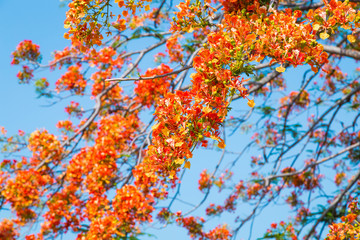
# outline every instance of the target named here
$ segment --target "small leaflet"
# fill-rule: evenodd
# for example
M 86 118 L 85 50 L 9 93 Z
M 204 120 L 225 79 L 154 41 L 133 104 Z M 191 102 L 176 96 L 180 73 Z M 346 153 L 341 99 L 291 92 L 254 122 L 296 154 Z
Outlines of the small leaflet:
M 254 108 L 255 104 L 254 100 L 249 100 L 247 103 L 249 107 Z
M 190 163 L 188 160 L 187 162 L 185 162 L 184 168 L 190 169 L 191 164 Z

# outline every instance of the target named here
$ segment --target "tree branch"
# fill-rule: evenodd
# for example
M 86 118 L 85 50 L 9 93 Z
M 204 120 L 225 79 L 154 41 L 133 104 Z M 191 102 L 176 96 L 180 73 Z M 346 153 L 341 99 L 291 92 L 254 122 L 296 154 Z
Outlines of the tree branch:
M 358 60 L 360 60 L 360 51 L 348 49 L 346 49 L 339 47 L 328 45 L 323 45 L 325 51 L 331 54 L 337 54 L 337 55 L 349 57 Z

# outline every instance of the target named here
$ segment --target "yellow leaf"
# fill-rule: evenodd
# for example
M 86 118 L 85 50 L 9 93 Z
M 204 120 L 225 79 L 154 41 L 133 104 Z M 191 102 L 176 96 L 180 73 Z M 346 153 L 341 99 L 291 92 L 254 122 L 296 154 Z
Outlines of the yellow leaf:
M 245 41 L 250 41 L 255 40 L 257 36 L 255 36 L 257 35 L 253 33 L 248 35 L 247 35 L 245 39 Z
M 171 171 L 169 175 L 169 179 L 173 179 L 176 173 L 175 171 Z
M 320 27 L 320 25 L 318 24 L 314 24 L 313 26 L 313 30 L 318 31 Z
M 162 129 L 161 132 L 167 137 L 168 137 L 170 132 L 169 129 L 167 129 L 166 127 Z
M 185 143 L 181 141 L 176 143 L 175 142 L 175 147 L 180 147 Z
M 224 149 L 226 147 L 226 143 L 225 145 L 224 140 L 220 141 L 220 143 L 219 141 L 218 146 L 220 149 Z
M 150 10 L 150 6 L 148 5 L 145 6 L 145 11 L 146 11 Z
M 184 166 L 184 168 L 190 169 L 191 164 L 189 163 L 191 162 L 187 161 Z
M 157 124 L 156 124 L 152 126 L 152 130 L 156 130 L 160 125 L 160 123 L 159 123 Z
M 284 67 L 280 66 L 276 68 L 276 71 L 281 73 L 285 71 L 286 69 Z
M 341 27 L 344 29 L 349 30 L 351 27 L 348 25 L 342 25 Z
M 184 163 L 184 159 L 179 158 L 174 161 L 176 164 L 182 165 Z
M 347 38 L 349 41 L 350 42 L 352 43 L 356 41 L 356 37 L 353 35 L 348 35 Z
M 256 105 L 255 104 L 254 100 L 249 100 L 247 104 L 249 104 L 247 105 L 252 108 Z
M 66 29 L 70 28 L 70 24 L 69 23 L 65 23 L 67 24 L 64 24 L 64 28 Z
M 231 42 L 232 39 L 231 38 L 228 34 L 227 36 L 226 34 L 225 39 L 226 40 L 229 42 Z
M 321 33 L 320 34 L 320 38 L 324 40 L 330 37 L 330 36 L 327 32 L 323 32 Z
M 201 110 L 206 114 L 212 111 L 212 110 L 213 109 L 208 106 L 205 107 Z
M 190 78 L 194 79 L 197 74 L 196 73 L 192 73 L 190 76 Z
M 191 33 L 194 31 L 194 28 L 190 27 L 190 29 L 186 32 Z
M 179 122 L 180 120 L 180 115 L 176 115 L 173 119 L 175 122 Z
M 213 135 L 211 135 L 210 138 L 214 140 L 220 141 L 220 138 Z

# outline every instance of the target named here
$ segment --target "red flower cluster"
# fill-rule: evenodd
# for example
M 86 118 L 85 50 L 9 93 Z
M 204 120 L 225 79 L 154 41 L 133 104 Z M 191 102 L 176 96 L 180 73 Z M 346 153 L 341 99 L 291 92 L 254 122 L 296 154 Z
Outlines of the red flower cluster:
M 80 72 L 80 66 L 71 66 L 68 68 L 68 72 L 65 73 L 61 78 L 57 80 L 56 85 L 56 89 L 58 92 L 63 91 L 67 91 L 69 90 L 77 95 L 82 95 L 84 91 L 87 84 L 87 83 L 83 76 Z
M 136 101 L 149 108 L 154 105 L 154 103 L 159 101 L 160 98 L 164 97 L 167 92 L 169 91 L 170 87 L 170 81 L 174 78 L 170 75 L 168 76 L 159 78 L 157 77 L 153 79 L 137 81 L 134 91 L 137 95 L 135 99 Z M 162 64 L 156 68 L 152 69 L 148 69 L 142 77 L 153 77 L 170 73 L 173 71 L 167 64 Z

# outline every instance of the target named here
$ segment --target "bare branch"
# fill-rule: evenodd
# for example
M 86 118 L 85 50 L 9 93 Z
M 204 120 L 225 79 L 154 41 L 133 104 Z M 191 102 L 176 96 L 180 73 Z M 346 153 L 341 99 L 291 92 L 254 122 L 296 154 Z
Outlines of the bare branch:
M 280 174 L 276 175 L 272 175 L 267 177 L 263 179 L 265 183 L 266 186 L 269 185 L 271 179 L 282 178 L 296 175 L 304 173 L 304 172 L 310 168 L 314 167 L 325 162 L 334 158 L 338 156 L 355 148 L 360 146 L 360 142 L 349 146 L 350 147 L 345 148 L 337 153 L 330 156 L 322 159 L 313 163 L 307 165 L 301 170 L 295 172 Z
M 107 79 L 104 81 L 110 81 L 108 82 L 114 81 L 118 82 L 125 81 L 132 81 L 149 80 L 153 80 L 153 79 L 165 77 L 180 73 L 188 69 L 192 68 L 192 66 L 185 66 L 179 70 L 168 73 L 161 75 L 156 75 L 151 77 L 147 77 L 131 78 L 117 78 Z
M 340 47 L 327 45 L 323 45 L 325 51 L 332 54 L 337 54 L 337 55 L 349 57 L 358 60 L 360 60 L 360 51 L 348 49 L 345 49 Z

